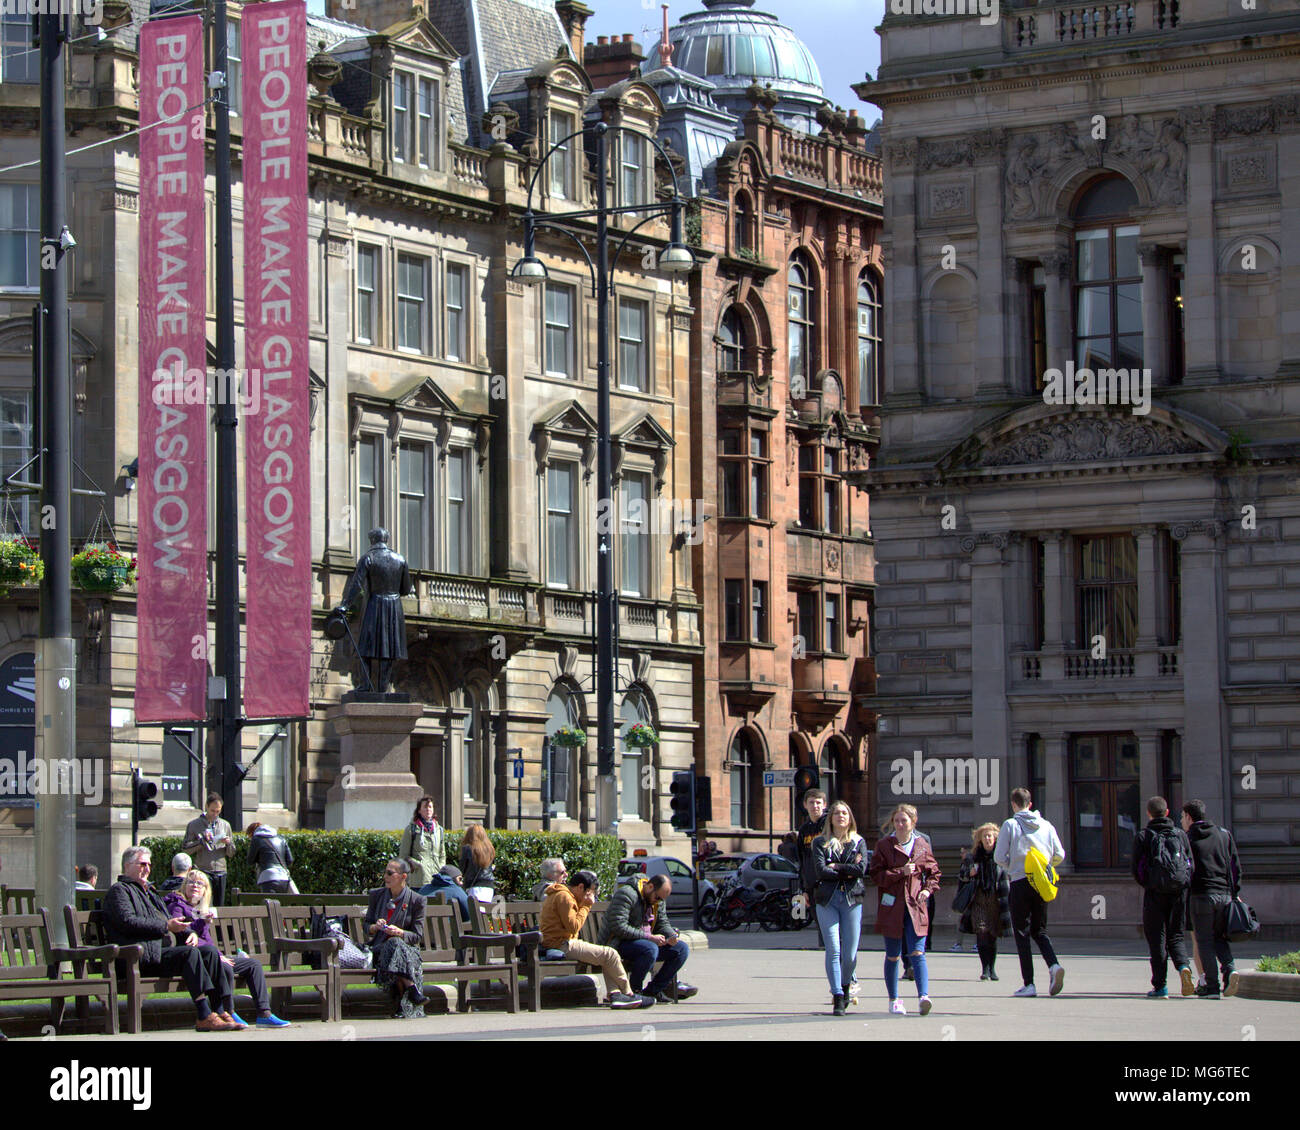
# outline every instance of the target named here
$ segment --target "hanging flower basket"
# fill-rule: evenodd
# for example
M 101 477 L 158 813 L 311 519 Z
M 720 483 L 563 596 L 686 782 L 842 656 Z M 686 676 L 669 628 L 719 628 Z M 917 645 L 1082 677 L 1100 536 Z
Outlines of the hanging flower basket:
M 638 722 L 630 727 L 625 737 L 625 744 L 632 748 L 649 748 L 657 744 L 659 740 L 658 736 L 651 726 L 645 723 Z
M 119 551 L 112 543 L 92 543 L 71 558 L 71 580 L 76 586 L 86 592 L 112 593 L 135 581 L 137 562 Z
M 35 548 L 25 538 L 6 538 L 0 541 L 0 597 L 8 596 L 12 588 L 38 584 L 45 574 L 44 564 Z
M 562 747 L 573 748 L 584 746 L 588 740 L 584 731 L 574 726 L 566 726 L 559 729 L 551 738 L 551 743 Z

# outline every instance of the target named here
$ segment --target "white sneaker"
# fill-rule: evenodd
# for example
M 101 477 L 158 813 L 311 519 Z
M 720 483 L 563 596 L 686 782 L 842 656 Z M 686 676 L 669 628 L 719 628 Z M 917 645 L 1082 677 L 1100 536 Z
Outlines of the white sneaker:
M 928 996 L 922 996 L 919 1001 L 919 1012 L 922 1017 L 928 1015 L 932 1007 L 932 1002 Z
M 1189 967 L 1183 967 L 1179 971 L 1181 986 L 1181 995 L 1185 997 L 1190 997 L 1194 995 L 1195 989 L 1195 984 L 1192 972 Z
M 1196 989 L 1206 988 L 1207 984 L 1206 975 L 1202 974 L 1197 978 Z
M 1050 967 L 1049 971 L 1051 979 L 1049 995 L 1052 996 L 1058 995 L 1062 990 L 1064 979 L 1064 969 L 1059 963 Z
M 1239 986 L 1239 974 L 1234 970 L 1230 975 L 1227 983 L 1223 990 L 1223 996 L 1227 997 L 1236 996 Z
M 900 999 L 896 999 L 890 1002 L 890 1013 L 894 1015 L 906 1015 L 906 1009 Z
M 1024 986 L 1013 993 L 1014 997 L 1037 997 L 1036 985 L 1030 984 Z
M 855 1004 L 858 1002 L 859 992 L 859 984 L 855 978 L 849 985 L 848 994 L 850 1001 Z

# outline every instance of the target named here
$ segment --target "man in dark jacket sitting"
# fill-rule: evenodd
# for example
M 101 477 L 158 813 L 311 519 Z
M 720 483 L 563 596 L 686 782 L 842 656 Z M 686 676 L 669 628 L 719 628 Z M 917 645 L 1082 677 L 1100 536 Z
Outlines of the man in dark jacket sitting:
M 666 991 L 689 956 L 689 947 L 668 921 L 667 900 L 671 892 L 671 883 L 667 875 L 660 874 L 650 877 L 639 874 L 632 883 L 619 885 L 610 899 L 599 940 L 600 944 L 615 948 L 624 962 L 633 993 L 648 996 L 663 1004 L 673 1000 Z M 699 989 L 677 981 L 677 1000 L 686 999 L 696 994 Z M 645 990 L 641 987 L 657 960 L 664 962 Z
M 188 923 L 170 916 L 162 899 L 148 884 L 152 855 L 148 848 L 133 845 L 124 852 L 122 860 L 123 873 L 107 893 L 104 906 L 106 940 L 113 945 L 142 945 L 143 953 L 139 968 L 143 976 L 179 976 L 184 980 L 192 996 L 197 1013 L 196 1031 L 234 1031 L 242 1027 L 228 1015 L 220 1011 L 220 954 L 213 946 L 200 946 Z

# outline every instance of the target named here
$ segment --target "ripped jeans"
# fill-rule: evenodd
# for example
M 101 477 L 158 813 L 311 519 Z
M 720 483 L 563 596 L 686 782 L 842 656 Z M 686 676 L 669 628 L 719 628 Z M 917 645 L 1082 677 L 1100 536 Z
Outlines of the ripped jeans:
M 928 973 L 925 955 L 926 935 L 916 935 L 910 914 L 904 913 L 904 938 L 884 937 L 886 957 L 884 964 L 884 975 L 890 1001 L 898 999 L 900 959 L 905 946 L 910 956 L 919 998 L 928 996 Z

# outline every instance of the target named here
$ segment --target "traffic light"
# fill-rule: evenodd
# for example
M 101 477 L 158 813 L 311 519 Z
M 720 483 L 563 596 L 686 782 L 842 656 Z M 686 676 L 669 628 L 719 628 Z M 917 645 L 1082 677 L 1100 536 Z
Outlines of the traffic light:
M 696 776 L 695 781 L 695 804 L 694 809 L 696 826 L 706 826 L 712 822 L 711 778 L 707 776 Z
M 820 783 L 819 772 L 816 766 L 805 765 L 797 768 L 795 774 L 795 781 L 796 803 L 801 803 L 804 794 L 811 789 L 818 788 Z
M 151 819 L 157 814 L 159 807 L 155 799 L 158 794 L 158 784 L 144 778 L 137 768 L 134 772 L 134 802 L 135 814 L 137 821 L 143 821 Z
M 670 787 L 672 816 L 671 821 L 672 827 L 677 831 L 693 832 L 695 828 L 696 792 L 695 788 L 696 780 L 693 771 L 678 771 L 673 773 Z

